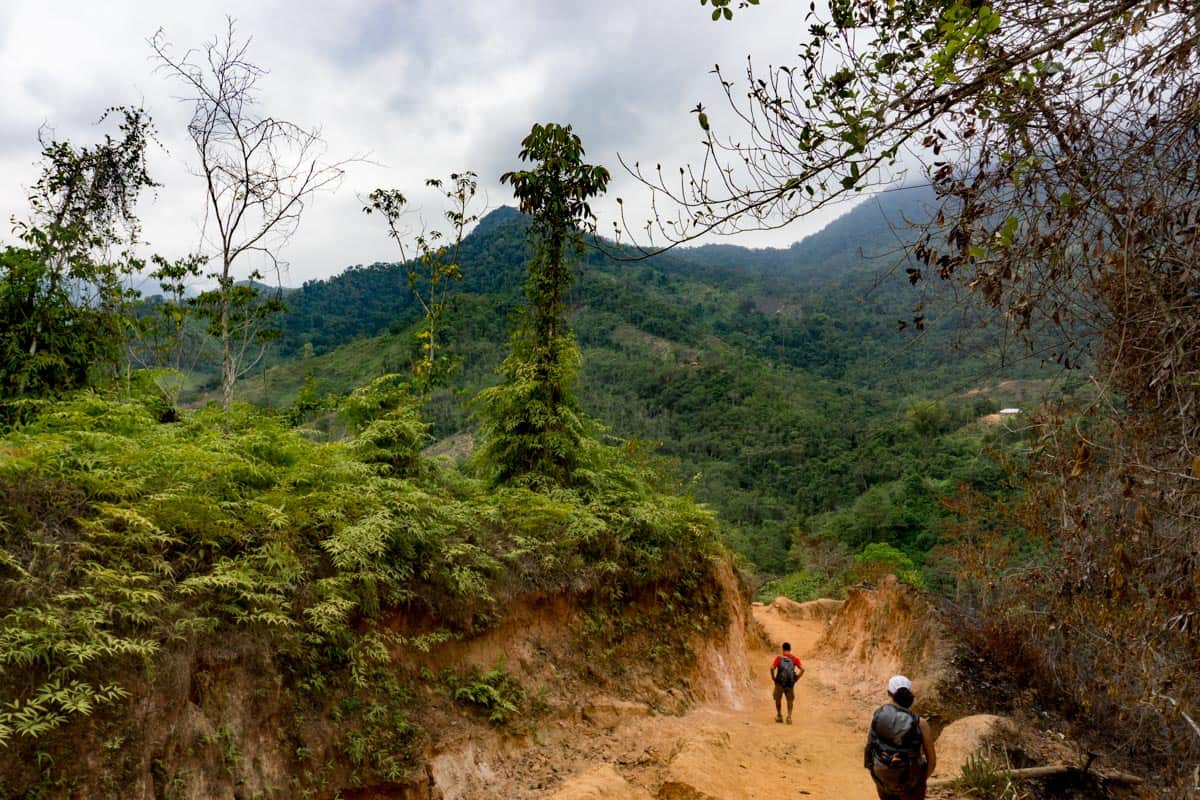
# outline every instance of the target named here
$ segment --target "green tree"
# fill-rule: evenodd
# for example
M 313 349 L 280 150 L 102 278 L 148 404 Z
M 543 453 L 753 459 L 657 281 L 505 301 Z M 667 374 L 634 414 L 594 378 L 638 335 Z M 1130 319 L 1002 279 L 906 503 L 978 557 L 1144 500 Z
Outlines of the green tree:
M 888 574 L 893 574 L 903 582 L 924 588 L 919 572 L 910 557 L 890 544 L 879 542 L 873 542 L 864 546 L 856 558 L 859 578 L 876 583 Z
M 905 417 L 911 429 L 923 438 L 932 438 L 951 429 L 955 425 L 945 402 L 915 398 L 908 402 L 905 412 Z
M 480 219 L 471 209 L 478 183 L 474 171 L 450 174 L 451 187 L 447 188 L 442 180 L 434 178 L 426 180 L 426 186 L 438 189 L 450 205 L 443 213 L 451 229 L 447 234 L 435 229 L 422 231 L 413 237 L 410 252 L 409 238 L 400 223 L 407 203 L 406 197 L 397 190 L 376 189 L 368 197 L 369 203 L 363 209 L 366 214 L 379 213 L 384 218 L 390 236 L 398 245 L 409 289 L 423 312 L 423 323 L 417 332 L 420 348 L 420 356 L 413 365 L 418 390 L 424 393 L 443 382 L 452 368 L 450 360 L 442 354 L 439 345 L 440 322 L 447 305 L 450 287 L 462 278 L 460 256 L 465 229 Z
M 262 360 L 266 353 L 268 345 L 280 336 L 282 330 L 274 324 L 287 309 L 280 289 L 261 285 L 262 274 L 254 270 L 245 282 L 235 282 L 231 276 L 211 272 L 208 277 L 217 279 L 217 288 L 203 292 L 187 301 L 189 312 L 204 323 L 206 333 L 222 343 L 223 362 L 236 367 L 233 377 L 238 378 L 254 369 Z
M 43 141 L 41 175 L 29 193 L 30 217 L 13 225 L 24 247 L 8 247 L 0 257 L 0 314 L 6 323 L 0 333 L 0 398 L 55 393 L 86 385 L 97 368 L 118 369 L 125 337 L 125 307 L 130 295 L 122 280 L 141 265 L 131 252 L 140 231 L 134 207 L 141 190 L 156 185 L 146 170 L 146 149 L 153 136 L 153 125 L 142 108 L 110 108 L 101 119 L 119 115 L 119 138 L 108 134 L 101 145 L 77 147 L 65 141 Z
M 192 366 L 199 355 L 200 347 L 190 340 L 188 333 L 188 320 L 192 317 L 188 297 L 189 282 L 200 277 L 207 259 L 197 254 L 192 254 L 173 261 L 157 254 L 151 257 L 151 263 L 154 267 L 147 276 L 158 281 L 162 295 L 149 299 L 137 322 L 137 340 L 131 347 L 133 356 L 144 366 L 164 366 L 180 372 Z
M 521 211 L 531 216 L 529 234 L 533 247 L 525 290 L 527 306 L 511 341 L 511 353 L 501 366 L 502 384 L 481 393 L 483 446 L 480 459 L 495 482 L 504 482 L 527 476 L 568 485 L 577 460 L 586 425 L 572 388 L 580 366 L 580 351 L 567 323 L 566 293 L 574 281 L 573 259 L 583 253 L 583 230 L 595 231 L 595 218 L 588 201 L 604 191 L 611 175 L 604 167 L 584 163 L 582 142 L 569 125 L 536 124 L 522 143 L 521 160 L 535 164 L 531 169 L 505 173 L 500 180 L 512 186 Z

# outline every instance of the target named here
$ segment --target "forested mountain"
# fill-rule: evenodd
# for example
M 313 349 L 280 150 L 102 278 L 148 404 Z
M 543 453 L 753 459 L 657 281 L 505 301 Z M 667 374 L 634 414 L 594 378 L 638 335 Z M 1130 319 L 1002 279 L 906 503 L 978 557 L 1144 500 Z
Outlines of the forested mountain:
M 859 205 L 821 231 L 785 249 L 755 249 L 726 245 L 679 248 L 642 261 L 636 251 L 606 243 L 588 251 L 573 298 L 576 310 L 613 311 L 639 330 L 687 344 L 711 333 L 766 358 L 834 378 L 851 377 L 862 385 L 890 376 L 913 388 L 945 386 L 946 368 L 957 373 L 959 381 L 970 382 L 985 374 L 984 362 L 962 360 L 961 348 L 970 348 L 978 358 L 998 359 L 996 336 L 972 335 L 957 304 L 944 298 L 919 310 L 925 330 L 900 335 L 900 322 L 910 325 L 914 309 L 927 298 L 906 281 L 900 245 L 912 233 L 909 222 L 928 220 L 931 195 L 925 188 L 884 193 Z M 331 279 L 309 282 L 289 295 L 280 352 L 287 359 L 309 344 L 318 355 L 358 337 L 403 329 L 418 313 L 401 264 L 354 265 Z M 511 207 L 502 207 L 486 215 L 462 247 L 463 278 L 456 291 L 460 298 L 486 298 L 499 310 L 508 310 L 520 299 L 527 253 L 524 219 Z
M 935 197 L 927 185 L 910 185 L 893 188 L 863 199 L 818 232 L 799 240 L 789 247 L 752 249 L 728 244 L 711 244 L 685 249 L 682 255 L 692 262 L 732 268 L 759 274 L 786 276 L 797 283 L 820 284 L 854 272 L 874 274 L 895 267 L 901 258 L 900 247 L 913 238 L 913 226 L 929 223 L 933 215 Z
M 936 541 L 942 515 L 939 502 L 962 479 L 993 489 L 1001 478 L 981 433 L 959 434 L 957 428 L 999 407 L 992 397 L 961 397 L 971 387 L 1014 377 L 1062 377 L 1031 362 L 1001 370 L 997 340 L 987 331 L 964 329 L 961 315 L 945 302 L 925 316 L 923 332 L 899 326 L 923 299 L 897 267 L 896 244 L 906 222 L 922 215 L 929 193 L 912 189 L 865 201 L 822 231 L 785 250 L 753 250 L 724 244 L 672 251 L 641 261 L 629 250 L 602 243 L 586 252 L 571 299 L 573 325 L 585 356 L 580 390 L 584 408 L 619 437 L 650 440 L 674 463 L 679 482 L 719 510 L 735 548 L 768 573 L 784 573 L 794 565 L 789 556 L 798 532 L 820 531 L 855 552 L 871 542 L 888 542 L 920 562 Z M 284 361 L 242 388 L 255 401 L 281 406 L 301 401 L 345 393 L 382 371 L 406 371 L 416 344 L 408 329 L 419 316 L 401 264 L 356 267 L 290 293 L 280 348 Z M 507 206 L 489 213 L 462 245 L 462 273 L 444 324 L 447 346 L 460 366 L 449 387 L 434 393 L 428 407 L 436 440 L 473 429 L 461 399 L 492 383 L 521 293 L 528 251 L 524 218 Z M 838 517 L 822 517 L 860 503 L 860 522 L 839 526 Z

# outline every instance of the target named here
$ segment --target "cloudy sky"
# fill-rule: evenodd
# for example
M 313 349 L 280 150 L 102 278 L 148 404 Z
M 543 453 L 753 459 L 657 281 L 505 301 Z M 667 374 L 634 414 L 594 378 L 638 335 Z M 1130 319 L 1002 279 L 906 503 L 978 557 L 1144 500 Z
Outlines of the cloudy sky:
M 143 104 L 155 119 L 162 145 L 151 154 L 152 175 L 164 185 L 139 206 L 150 250 L 175 258 L 198 248 L 204 194 L 187 165 L 195 163 L 185 131 L 190 108 L 177 99 L 181 88 L 156 70 L 148 40 L 160 27 L 177 52 L 202 44 L 224 30 L 226 14 L 236 19 L 239 33 L 253 37 L 249 56 L 271 72 L 262 82 L 262 108 L 271 115 L 321 129 L 331 158 L 357 158 L 337 192 L 316 197 L 282 256 L 290 264 L 285 285 L 334 274 L 351 264 L 396 259 L 378 219 L 361 214 L 362 197 L 376 187 L 396 187 L 408 194 L 425 218 L 436 223 L 441 206 L 418 190 L 425 178 L 468 169 L 478 172 L 489 208 L 513 202 L 497 176 L 516 167 L 520 140 L 538 120 L 571 123 L 582 138 L 590 161 L 608 166 L 615 176 L 607 201 L 596 205 L 602 230 L 609 230 L 617 195 L 631 208 L 644 208 L 646 193 L 621 171 L 616 158 L 674 166 L 700 159 L 700 132 L 689 109 L 702 100 L 716 120 L 723 100 L 711 69 L 718 62 L 730 76 L 739 74 L 749 52 L 757 63 L 789 63 L 802 33 L 808 2 L 776 0 L 737 15 L 732 23 L 715 24 L 696 0 L 379 0 L 165 3 L 145 0 L 4 0 L 0 7 L 0 218 L 27 214 L 26 190 L 38 177 L 39 127 L 78 144 L 95 143 L 105 132 L 94 124 L 108 105 Z M 777 232 L 732 240 L 745 245 L 786 245 L 827 222 L 828 215 Z M 0 242 L 12 243 L 7 223 L 0 230 Z

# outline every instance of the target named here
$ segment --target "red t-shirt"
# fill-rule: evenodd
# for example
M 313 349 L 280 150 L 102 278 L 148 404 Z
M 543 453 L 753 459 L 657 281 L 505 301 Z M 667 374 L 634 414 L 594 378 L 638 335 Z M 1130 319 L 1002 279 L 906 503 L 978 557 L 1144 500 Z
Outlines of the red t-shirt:
M 794 663 L 798 671 L 803 668 L 800 660 L 795 654 L 788 653 L 787 655 Z M 772 671 L 776 670 L 779 666 L 784 655 L 780 655 L 775 657 L 771 665 Z

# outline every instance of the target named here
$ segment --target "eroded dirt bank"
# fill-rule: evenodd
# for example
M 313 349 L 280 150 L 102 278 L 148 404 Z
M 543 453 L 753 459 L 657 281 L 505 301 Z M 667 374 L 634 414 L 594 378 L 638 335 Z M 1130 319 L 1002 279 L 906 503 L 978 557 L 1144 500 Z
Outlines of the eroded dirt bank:
M 747 639 L 746 661 L 751 675 L 732 702 L 706 702 L 677 717 L 658 716 L 630 719 L 614 730 L 598 730 L 586 743 L 592 763 L 551 792 L 525 794 L 521 787 L 496 785 L 497 797 L 549 797 L 559 800 L 611 799 L 704 800 L 747 800 L 786 793 L 814 798 L 871 800 L 876 793 L 861 763 L 865 724 L 880 701 L 886 675 L 904 669 L 929 686 L 942 662 L 942 646 L 903 593 L 888 585 L 879 593 L 853 593 L 845 605 L 827 600 L 801 605 L 782 601 L 754 608 L 754 617 L 770 643 Z M 788 640 L 805 662 L 806 674 L 797 685 L 794 725 L 775 723 L 768 671 L 776 646 Z M 880 628 L 880 619 L 894 619 L 905 629 Z M 555 758 L 554 747 L 540 749 L 535 758 Z M 920 638 L 920 648 L 902 644 Z
M 503 622 L 481 637 L 445 643 L 422 654 L 409 654 L 415 724 L 426 743 L 417 770 L 390 782 L 356 781 L 357 762 L 345 754 L 357 729 L 339 733 L 324 716 L 297 714 L 268 662 L 255 650 L 211 651 L 176 660 L 155 677 L 156 687 L 130 714 L 137 726 L 97 719 L 86 739 L 104 746 L 76 748 L 84 773 L 97 778 L 74 788 L 47 786 L 47 797 L 174 799 L 306 796 L 350 800 L 474 800 L 481 797 L 514 800 L 737 800 L 787 794 L 818 798 L 868 800 L 876 795 L 861 763 L 864 728 L 889 673 L 904 670 L 922 687 L 931 686 L 943 657 L 925 609 L 891 582 L 872 592 L 852 592 L 847 602 L 821 601 L 800 605 L 784 600 L 751 609 L 729 564 L 716 569 L 711 597 L 720 599 L 720 628 L 692 635 L 690 654 L 661 646 L 667 632 L 644 630 L 611 654 L 587 634 L 590 622 L 585 608 L 559 596 L 526 598 L 514 604 Z M 489 668 L 502 662 L 530 695 L 531 706 L 512 725 L 496 727 L 456 703 L 439 676 Z M 768 668 L 780 642 L 787 640 L 808 669 L 796 689 L 794 725 L 775 723 Z M 655 598 L 649 598 L 628 613 L 655 614 Z M 293 792 L 298 776 L 307 789 Z
M 901 671 L 913 679 L 918 698 L 916 710 L 933 721 L 940 761 L 928 796 L 942 800 L 970 797 L 951 786 L 969 754 L 995 746 L 995 734 L 1019 746 L 1015 753 L 1038 764 L 1065 765 L 1079 761 L 1070 743 L 1051 731 L 1019 731 L 1010 719 L 989 715 L 974 715 L 951 721 L 953 699 L 938 697 L 941 686 L 953 691 L 952 642 L 923 598 L 886 578 L 876 590 L 852 589 L 845 602 L 823 600 L 800 605 L 781 598 L 769 605 L 755 605 L 742 659 L 733 659 L 747 674 L 710 674 L 708 682 L 723 688 L 678 715 L 662 714 L 635 704 L 612 704 L 597 698 L 578 716 L 561 720 L 530 748 L 511 754 L 513 769 L 477 793 L 458 793 L 452 784 L 440 784 L 429 797 L 453 800 L 462 797 L 533 798 L 556 800 L 745 800 L 784 795 L 826 800 L 874 800 L 874 786 L 861 764 L 865 732 L 872 710 L 885 700 L 886 677 Z M 775 723 L 768 669 L 780 642 L 789 641 L 804 660 L 807 672 L 797 685 L 794 725 Z M 1110 774 L 1080 783 L 1040 784 L 1038 797 L 1157 797 Z

